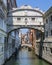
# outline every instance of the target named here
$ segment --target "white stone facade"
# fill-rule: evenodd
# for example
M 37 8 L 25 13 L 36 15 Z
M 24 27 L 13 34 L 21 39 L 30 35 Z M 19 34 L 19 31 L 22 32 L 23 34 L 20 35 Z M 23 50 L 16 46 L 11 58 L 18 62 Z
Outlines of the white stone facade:
M 22 25 L 24 28 L 25 26 L 28 27 L 28 26 L 31 26 L 32 27 L 34 25 L 34 28 L 37 29 L 38 28 L 39 30 L 41 30 L 41 27 L 35 27 L 37 25 L 37 26 L 41 26 L 42 25 L 42 26 L 45 25 L 43 24 L 43 12 L 40 9 L 37 8 L 33 8 L 31 6 L 28 6 L 28 5 L 26 6 L 25 5 L 20 7 L 20 8 L 14 8 L 12 11 L 9 11 L 9 15 L 8 16 L 10 18 L 12 17 L 13 18 L 13 24 L 12 25 L 17 25 L 20 26 L 19 28 L 21 28 Z M 10 23 L 7 24 L 11 25 L 12 20 L 10 21 Z M 42 28 L 42 30 L 44 29 Z M 11 14 L 13 14 L 11 15 Z M 16 28 L 16 27 L 15 27 Z M 18 27 L 17 27 L 18 28 Z M 13 28 L 14 29 L 14 28 Z

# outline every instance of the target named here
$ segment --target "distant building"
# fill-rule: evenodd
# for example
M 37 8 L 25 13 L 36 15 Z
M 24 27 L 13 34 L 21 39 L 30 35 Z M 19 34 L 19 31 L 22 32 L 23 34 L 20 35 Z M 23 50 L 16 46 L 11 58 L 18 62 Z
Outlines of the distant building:
M 25 40 L 23 39 L 25 39 L 25 35 L 23 33 L 21 36 L 21 44 L 25 44 Z
M 28 38 L 26 33 L 24 36 L 25 45 L 26 44 L 28 44 Z
M 28 32 L 29 40 L 29 44 L 32 44 L 32 46 L 35 46 L 36 40 L 36 30 L 32 29 L 29 29 L 29 34 Z

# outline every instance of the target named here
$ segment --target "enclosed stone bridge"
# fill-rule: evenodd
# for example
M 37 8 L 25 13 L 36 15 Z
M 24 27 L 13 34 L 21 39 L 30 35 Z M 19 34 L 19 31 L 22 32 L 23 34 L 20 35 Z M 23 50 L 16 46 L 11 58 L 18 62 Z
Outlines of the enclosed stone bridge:
M 39 30 L 42 32 L 44 32 L 44 28 L 43 17 L 43 13 L 40 9 L 36 8 L 34 9 L 30 6 L 23 6 L 19 8 L 14 8 L 13 10 L 8 12 L 8 18 L 7 22 L 8 20 L 7 25 L 8 29 L 7 27 L 8 33 L 11 31 L 14 31 L 15 29 L 26 28 L 31 28 Z

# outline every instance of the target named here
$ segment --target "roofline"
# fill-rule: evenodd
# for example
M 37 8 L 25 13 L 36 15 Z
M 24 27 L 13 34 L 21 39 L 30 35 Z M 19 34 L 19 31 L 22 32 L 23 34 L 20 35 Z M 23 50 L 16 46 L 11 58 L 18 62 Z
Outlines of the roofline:
M 47 16 L 52 13 L 52 5 L 44 14 L 44 18 Z
M 51 7 L 44 13 L 48 13 L 52 8 L 52 5 Z
M 15 9 L 17 10 L 12 10 L 7 13 L 12 13 L 18 11 L 26 11 L 24 10 L 31 11 L 35 11 L 41 13 L 43 16 L 44 13 L 39 10 L 33 9 Z

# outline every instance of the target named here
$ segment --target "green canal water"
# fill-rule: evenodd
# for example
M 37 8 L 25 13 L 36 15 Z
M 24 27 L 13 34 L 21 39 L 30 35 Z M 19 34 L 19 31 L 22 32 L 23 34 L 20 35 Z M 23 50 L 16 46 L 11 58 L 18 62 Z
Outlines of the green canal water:
M 51 65 L 49 64 L 43 60 L 38 58 L 33 51 L 28 51 L 28 49 L 24 49 L 26 48 L 22 49 L 21 49 L 16 57 L 14 56 L 4 65 Z

